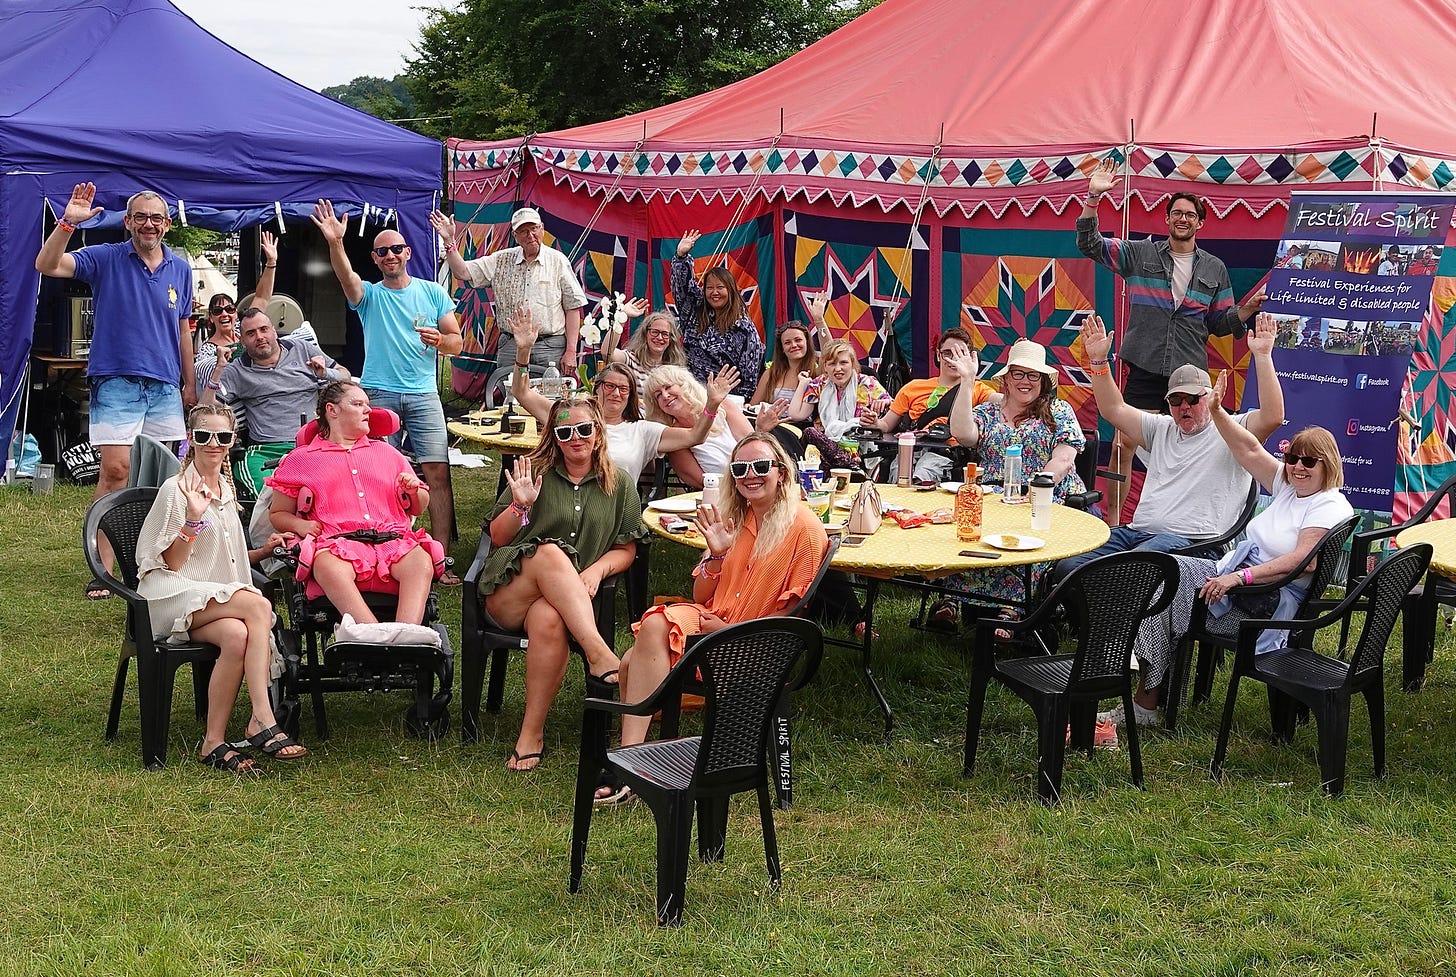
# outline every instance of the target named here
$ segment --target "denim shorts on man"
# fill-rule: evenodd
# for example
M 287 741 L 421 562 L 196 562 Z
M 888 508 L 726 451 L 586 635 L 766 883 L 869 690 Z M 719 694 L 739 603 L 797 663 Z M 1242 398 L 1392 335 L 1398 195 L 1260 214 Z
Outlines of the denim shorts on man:
M 448 461 L 447 434 L 442 404 L 438 393 L 405 393 L 365 388 L 371 406 L 386 408 L 395 412 L 401 418 L 402 434 L 407 435 L 407 442 L 403 442 L 400 434 L 392 435 L 388 441 L 411 454 L 419 463 L 444 463 Z
M 89 418 L 91 443 L 98 445 L 131 445 L 140 434 L 158 441 L 180 441 L 185 435 L 184 415 L 180 389 L 175 383 L 166 383 L 152 378 L 131 376 L 91 377 Z

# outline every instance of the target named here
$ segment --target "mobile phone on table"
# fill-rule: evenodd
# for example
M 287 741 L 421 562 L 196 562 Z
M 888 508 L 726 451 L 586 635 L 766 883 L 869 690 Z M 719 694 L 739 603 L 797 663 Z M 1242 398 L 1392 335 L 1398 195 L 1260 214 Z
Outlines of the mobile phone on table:
M 862 546 L 868 537 L 863 535 L 851 535 L 843 539 L 841 543 L 841 547 L 855 547 Z
M 960 550 L 959 555 L 964 557 L 990 559 L 999 559 L 1002 555 L 996 552 L 973 550 Z

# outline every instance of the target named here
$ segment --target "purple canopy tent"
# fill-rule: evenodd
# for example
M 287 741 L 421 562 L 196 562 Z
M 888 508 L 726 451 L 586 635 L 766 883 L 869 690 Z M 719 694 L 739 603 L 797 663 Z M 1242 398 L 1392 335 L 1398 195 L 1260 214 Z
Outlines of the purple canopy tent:
M 128 196 L 143 188 L 162 193 L 175 213 L 181 200 L 190 224 L 228 232 L 274 220 L 278 211 L 297 221 L 319 197 L 345 205 L 353 231 L 366 204 L 380 226 L 392 212 L 408 241 L 433 241 L 427 217 L 441 190 L 442 146 L 329 99 L 266 68 L 214 37 L 165 0 L 0 0 L 0 437 L 6 445 L 15 426 L 35 321 L 39 277 L 32 264 L 43 238 L 46 206 L 59 215 L 77 181 L 95 182 L 104 222 L 116 223 Z M 416 247 L 410 271 L 434 279 L 433 249 Z

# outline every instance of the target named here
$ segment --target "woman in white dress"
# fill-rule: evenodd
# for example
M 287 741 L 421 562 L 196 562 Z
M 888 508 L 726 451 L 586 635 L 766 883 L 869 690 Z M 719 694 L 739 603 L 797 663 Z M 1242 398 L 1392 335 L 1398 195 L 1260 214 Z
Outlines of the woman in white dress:
M 258 772 L 253 760 L 228 744 L 227 723 L 245 677 L 253 710 L 244 732 L 250 742 L 268 756 L 287 761 L 303 757 L 309 752 L 280 729 L 268 697 L 271 663 L 272 604 L 251 584 L 250 557 L 227 461 L 235 433 L 235 420 L 228 406 L 196 405 L 188 415 L 189 447 L 178 474 L 164 482 L 141 529 L 137 545 L 138 593 L 148 601 L 151 627 L 158 639 L 178 643 L 190 640 L 216 644 L 221 650 L 209 682 L 206 726 L 198 760 L 215 769 L 241 773 Z M 287 540 L 281 535 L 270 539 L 264 550 Z

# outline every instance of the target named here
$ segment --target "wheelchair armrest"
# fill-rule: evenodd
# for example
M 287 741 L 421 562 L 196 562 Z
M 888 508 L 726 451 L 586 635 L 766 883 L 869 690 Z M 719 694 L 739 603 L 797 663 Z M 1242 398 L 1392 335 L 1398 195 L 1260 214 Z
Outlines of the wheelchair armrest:
M 1079 493 L 1069 493 L 1062 499 L 1062 504 L 1070 508 L 1085 511 L 1089 510 L 1103 499 L 1103 493 L 1099 490 L 1092 489 Z

